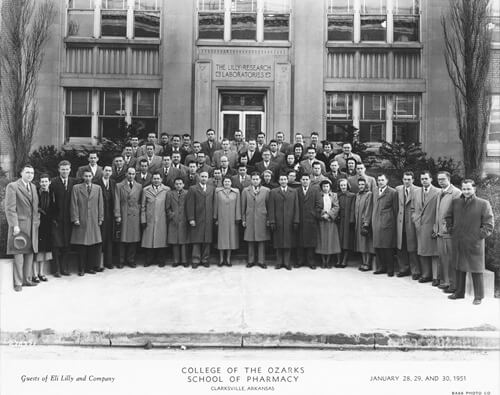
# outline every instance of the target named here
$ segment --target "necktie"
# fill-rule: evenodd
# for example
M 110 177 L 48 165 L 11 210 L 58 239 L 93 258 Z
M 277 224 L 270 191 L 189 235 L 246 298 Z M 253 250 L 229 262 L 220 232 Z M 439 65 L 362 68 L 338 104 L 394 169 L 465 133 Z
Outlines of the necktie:
M 406 187 L 405 189 L 405 203 L 407 202 L 409 194 L 409 191 Z
M 129 182 L 130 189 L 133 189 L 133 182 Z
M 178 197 L 180 198 L 181 197 L 181 193 L 183 192 L 179 191 L 178 192 Z
M 91 185 L 88 185 L 87 188 L 88 195 L 92 194 L 91 193 L 91 189 L 92 189 Z
M 104 180 L 104 184 L 106 191 L 108 188 L 109 184 L 107 180 Z
M 446 195 L 446 191 L 444 189 L 441 193 L 440 197 L 441 199 Z
M 381 187 L 379 190 L 379 191 L 380 196 L 383 192 L 383 190 Z
M 307 194 L 307 189 L 305 188 L 302 190 L 304 191 L 304 195 Z
M 204 192 L 206 192 L 206 185 L 203 185 L 202 187 Z
M 67 190 L 67 181 L 68 180 L 64 179 L 63 180 L 64 189 Z

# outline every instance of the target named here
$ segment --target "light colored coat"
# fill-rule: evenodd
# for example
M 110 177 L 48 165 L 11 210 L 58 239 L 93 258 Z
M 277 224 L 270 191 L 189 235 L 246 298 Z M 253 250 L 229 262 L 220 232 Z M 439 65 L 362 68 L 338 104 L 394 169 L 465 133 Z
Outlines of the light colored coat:
M 268 206 L 270 191 L 267 187 L 260 187 L 258 193 L 254 193 L 253 185 L 243 189 L 241 197 L 241 215 L 242 221 L 246 223 L 246 226 L 244 232 L 244 241 L 257 242 L 270 240 L 270 233 L 268 225 Z
M 141 224 L 147 224 L 142 235 L 142 241 L 141 246 L 144 248 L 167 248 L 167 226 L 166 203 L 167 192 L 171 189 L 160 183 L 157 192 L 152 184 L 146 187 L 142 190 L 141 209 Z
M 28 254 L 38 252 L 38 230 L 40 222 L 40 216 L 38 208 L 38 196 L 36 188 L 34 184 L 30 183 L 31 194 L 29 193 L 22 180 L 20 179 L 10 183 L 6 186 L 5 199 L 5 211 L 8 227 L 7 254 Z M 13 227 L 18 226 L 22 232 L 31 237 L 31 245 L 24 250 L 14 250 L 11 248 L 13 240 Z
M 71 235 L 71 244 L 84 245 L 88 246 L 97 244 L 102 242 L 101 229 L 99 224 L 103 222 L 104 218 L 104 205 L 102 191 L 99 185 L 91 184 L 92 188 L 89 196 L 87 189 L 87 185 L 84 183 L 73 186 L 72 192 L 70 210 L 73 227 Z M 80 225 L 74 225 L 75 221 L 79 221 Z
M 374 253 L 373 241 L 371 232 L 366 236 L 361 235 L 361 230 L 364 225 L 371 227 L 373 203 L 373 197 L 370 191 L 356 194 L 355 207 L 355 251 L 365 253 Z
M 396 220 L 398 212 L 398 194 L 394 188 L 387 186 L 381 195 L 378 190 L 380 189 L 376 188 L 373 194 L 372 226 L 373 234 L 373 242 L 374 248 L 396 248 L 396 235 L 397 231 Z
M 404 185 L 396 186 L 396 190 L 398 193 L 398 209 L 397 232 L 397 248 L 401 251 L 403 243 L 403 229 L 406 236 L 406 250 L 409 252 L 413 252 L 417 251 L 417 237 L 415 225 L 411 216 L 412 215 L 411 208 L 412 198 L 415 193 L 420 193 L 421 188 L 413 185 L 410 188 L 407 200 L 405 205 Z
M 130 243 L 138 242 L 141 240 L 140 217 L 140 208 L 142 193 L 142 186 L 138 183 L 134 181 L 132 190 L 127 180 L 126 180 L 116 186 L 114 212 L 115 218 L 121 217 L 121 236 L 120 241 Z
M 233 250 L 239 248 L 239 231 L 237 221 L 241 221 L 240 191 L 236 188 L 231 188 L 228 193 L 224 188 L 217 188 L 215 193 L 214 208 L 214 220 L 218 222 L 218 229 L 217 248 L 220 250 Z
M 167 191 L 167 200 L 166 205 L 168 221 L 167 226 L 167 244 L 189 244 L 188 226 L 189 228 L 186 217 L 185 204 L 187 192 L 184 188 L 180 194 L 175 190 Z
M 433 229 L 436 217 L 436 206 L 437 200 L 440 190 L 434 186 L 430 186 L 428 193 L 424 204 L 424 187 L 419 191 L 414 192 L 412 199 L 411 209 L 413 213 L 412 215 L 412 219 L 415 224 L 417 236 L 417 253 L 421 256 L 438 256 L 437 243 L 436 239 L 432 238 Z
M 206 186 L 206 191 L 205 193 L 199 183 L 189 188 L 186 199 L 186 215 L 188 222 L 194 220 L 197 224 L 193 227 L 189 225 L 190 243 L 211 243 L 213 239 L 213 220 L 214 200 L 215 188 L 209 185 Z
M 463 272 L 482 273 L 485 269 L 485 243 L 484 239 L 488 237 L 492 234 L 494 227 L 494 219 L 492 209 L 490 203 L 486 200 L 473 196 L 467 203 L 463 196 L 453 200 L 448 212 L 445 217 L 447 223 L 448 229 L 451 229 L 452 239 L 452 261 L 456 269 Z
M 450 209 L 453 199 L 459 198 L 461 195 L 461 191 L 457 188 L 451 184 L 445 193 L 441 191 L 440 192 L 437 199 L 436 207 L 436 219 L 433 230 L 438 235 L 443 238 L 450 239 L 451 235 L 448 231 L 445 218 L 447 214 Z

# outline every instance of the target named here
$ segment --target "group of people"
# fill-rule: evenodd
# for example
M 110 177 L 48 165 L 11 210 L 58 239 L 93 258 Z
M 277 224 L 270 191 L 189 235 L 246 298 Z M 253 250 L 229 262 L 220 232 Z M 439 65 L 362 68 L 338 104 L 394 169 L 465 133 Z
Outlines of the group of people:
M 266 245 L 271 243 L 276 255 L 275 268 L 290 270 L 294 267 L 345 268 L 356 253 L 362 257 L 358 270 L 400 277 L 409 276 L 420 283 L 431 283 L 455 299 L 464 298 L 466 272 L 472 273 L 475 304 L 479 304 L 484 296 L 482 273 L 484 269 L 484 241 L 493 231 L 493 217 L 490 202 L 476 197 L 474 181 L 464 179 L 460 190 L 450 183 L 450 174 L 444 171 L 437 174 L 438 188 L 432 185 L 432 175 L 426 170 L 420 174 L 421 187 L 415 186 L 413 172 L 405 172 L 400 186 L 392 189 L 386 174 L 380 173 L 376 179 L 366 174 L 366 168 L 358 155 L 354 154 L 350 143 L 342 144 L 342 153 L 335 153 L 330 141 L 319 142 L 318 133 L 312 133 L 307 148 L 301 134 L 297 132 L 293 145 L 284 141 L 284 132 L 279 132 L 267 143 L 264 132 L 245 142 L 241 131 L 235 131 L 233 140 L 216 141 L 214 129 L 209 129 L 203 142 L 191 142 L 191 135 L 161 135 L 159 145 L 153 132 L 141 146 L 137 137 L 133 137 L 111 164 L 100 166 L 97 152 L 89 153 L 89 165 L 78 168 L 75 178 L 70 177 L 71 165 L 68 161 L 59 162 L 59 175 L 52 179 L 46 174 L 41 174 L 38 191 L 33 182 L 34 170 L 29 164 L 23 168 L 20 179 L 8 185 L 5 202 L 9 228 L 8 253 L 15 256 L 14 288 L 18 291 L 46 280 L 44 264 L 52 259 L 55 277 L 70 275 L 67 255 L 73 245 L 79 256 L 78 275 L 94 274 L 108 268 L 136 267 L 137 246 L 145 250 L 145 266 L 153 265 L 166 266 L 167 247 L 171 247 L 173 266 L 208 266 L 212 244 L 219 250 L 218 266 L 231 266 L 231 252 L 240 248 L 241 239 L 247 243 L 247 267 L 258 266 L 266 268 Z

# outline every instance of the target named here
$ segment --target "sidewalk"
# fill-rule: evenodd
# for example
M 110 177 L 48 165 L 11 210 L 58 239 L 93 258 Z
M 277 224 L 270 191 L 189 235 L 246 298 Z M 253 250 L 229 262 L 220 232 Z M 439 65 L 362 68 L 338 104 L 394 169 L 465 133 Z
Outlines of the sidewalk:
M 247 269 L 242 264 L 231 267 L 190 269 L 166 267 L 131 268 L 107 270 L 100 274 L 54 278 L 35 287 L 25 287 L 21 293 L 6 293 L 1 296 L 0 307 L 1 344 L 15 341 L 28 341 L 36 344 L 119 345 L 187 346 L 326 347 L 479 348 L 500 349 L 500 301 L 489 295 L 480 306 L 472 306 L 472 297 L 450 302 L 445 294 L 428 284 L 419 284 L 409 278 L 392 278 L 359 272 L 355 267 L 328 270 L 301 268 L 290 271 L 258 268 Z

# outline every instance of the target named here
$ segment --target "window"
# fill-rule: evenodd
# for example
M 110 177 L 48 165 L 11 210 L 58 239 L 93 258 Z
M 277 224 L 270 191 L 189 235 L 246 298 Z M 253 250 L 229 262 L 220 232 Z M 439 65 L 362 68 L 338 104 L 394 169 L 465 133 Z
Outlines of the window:
M 416 95 L 394 95 L 393 100 L 393 121 L 392 142 L 400 142 L 402 141 L 412 143 L 419 143 L 420 127 L 420 97 Z
M 362 15 L 360 19 L 361 21 L 361 41 L 386 41 L 387 37 L 386 30 L 387 26 L 386 17 L 385 15 Z
M 393 7 L 394 5 L 393 13 L 395 14 L 408 15 L 412 15 L 419 14 L 419 0 L 393 0 Z
M 364 14 L 385 14 L 387 10 L 386 5 L 386 0 L 360 0 L 361 4 L 361 13 Z
M 492 31 L 492 41 L 497 43 L 500 42 L 500 16 L 493 16 L 492 18 L 491 16 L 491 21 L 489 26 Z
M 491 143 L 500 144 L 500 95 L 492 95 L 492 104 L 490 116 L 490 121 L 488 137 L 488 142 Z
M 66 89 L 65 129 L 66 140 L 77 138 L 91 138 L 91 121 L 92 117 L 91 108 L 91 90 L 87 89 Z
M 395 0 L 393 12 L 393 42 L 417 42 L 420 40 L 419 11 L 419 0 Z
M 326 102 L 327 127 L 326 136 L 328 141 L 332 141 L 339 142 L 344 140 L 348 128 L 352 126 L 352 94 L 346 93 L 327 93 Z
M 328 41 L 348 41 L 352 42 L 354 39 L 354 25 L 353 4 L 354 0 L 346 0 L 342 1 L 330 0 L 328 6 Z
M 288 1 L 284 0 L 266 0 L 264 4 L 264 40 L 282 40 L 286 41 L 289 40 L 289 28 L 290 18 L 289 14 Z
M 101 90 L 99 97 L 100 97 L 99 104 L 100 111 L 99 122 L 100 136 L 107 138 L 115 138 L 121 136 L 121 130 L 126 113 L 125 108 L 125 91 L 118 89 L 111 89 L 107 90 Z
M 94 13 L 93 9 L 94 7 L 93 0 L 70 0 L 68 4 L 68 11 L 67 34 L 68 37 L 74 36 L 75 37 L 93 37 L 94 33 Z
M 224 39 L 224 13 L 198 13 L 198 39 Z
M 160 38 L 160 14 L 157 2 L 157 0 L 135 0 L 134 23 L 134 37 L 155 38 Z
M 146 136 L 148 132 L 153 132 L 157 133 L 158 127 L 158 91 L 154 90 L 136 90 L 132 92 L 132 123 L 140 135 Z
M 386 96 L 378 94 L 362 94 L 361 99 L 360 130 L 360 141 L 365 142 L 376 142 L 381 140 L 385 140 L 386 136 L 385 129 L 386 131 Z
M 231 0 L 231 38 L 238 40 L 256 40 L 257 10 L 256 0 Z
M 101 25 L 101 36 L 112 37 L 127 37 L 127 21 L 126 0 L 102 0 Z
M 69 0 L 68 3 L 68 8 L 73 9 L 93 9 L 94 7 L 94 1 L 92 0 Z

